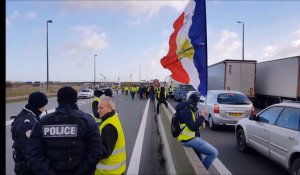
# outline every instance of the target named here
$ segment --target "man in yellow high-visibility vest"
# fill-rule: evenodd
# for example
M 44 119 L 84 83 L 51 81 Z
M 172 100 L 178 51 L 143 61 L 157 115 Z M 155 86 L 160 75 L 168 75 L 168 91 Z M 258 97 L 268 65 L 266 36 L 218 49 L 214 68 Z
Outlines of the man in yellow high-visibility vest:
M 98 111 L 102 120 L 102 121 L 99 127 L 102 142 L 104 149 L 102 152 L 104 159 L 101 158 L 96 167 L 95 175 L 120 174 L 124 174 L 126 167 L 126 156 L 125 139 L 124 134 L 121 123 L 118 116 L 115 111 L 115 104 L 114 100 L 110 97 L 106 96 L 101 96 L 99 105 L 98 106 Z

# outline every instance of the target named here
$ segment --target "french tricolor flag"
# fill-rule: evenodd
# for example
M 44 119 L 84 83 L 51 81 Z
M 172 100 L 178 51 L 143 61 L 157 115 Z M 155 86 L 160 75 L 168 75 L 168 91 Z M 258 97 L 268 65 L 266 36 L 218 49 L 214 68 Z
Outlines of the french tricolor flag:
M 161 63 L 164 68 L 169 69 L 172 73 L 171 77 L 175 80 L 187 84 L 191 84 L 194 88 L 198 90 L 202 96 L 206 96 L 207 90 L 207 42 L 206 15 L 205 0 L 191 0 L 187 6 L 185 10 L 173 24 L 174 30 L 170 37 L 169 44 L 169 51 L 167 55 L 161 59 Z

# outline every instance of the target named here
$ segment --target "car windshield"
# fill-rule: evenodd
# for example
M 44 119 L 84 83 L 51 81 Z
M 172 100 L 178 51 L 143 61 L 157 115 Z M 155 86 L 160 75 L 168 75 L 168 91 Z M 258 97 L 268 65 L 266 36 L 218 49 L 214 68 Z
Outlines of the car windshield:
M 181 85 L 180 89 L 183 91 L 191 91 L 195 90 L 192 85 Z
M 89 92 L 89 90 L 85 89 L 83 90 L 80 91 L 82 92 Z
M 217 100 L 219 104 L 249 104 L 251 103 L 249 99 L 245 96 L 241 94 L 229 93 L 221 93 L 220 95 L 219 93 Z

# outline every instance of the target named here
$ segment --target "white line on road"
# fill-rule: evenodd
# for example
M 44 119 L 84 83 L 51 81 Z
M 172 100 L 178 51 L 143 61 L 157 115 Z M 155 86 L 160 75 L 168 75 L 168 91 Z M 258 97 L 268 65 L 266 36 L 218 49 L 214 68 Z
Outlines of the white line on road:
M 139 172 L 139 170 L 141 155 L 143 145 L 143 141 L 144 137 L 146 124 L 149 105 L 150 99 L 148 99 L 147 102 L 143 116 L 139 130 L 135 143 L 133 151 L 128 168 L 126 175 L 127 174 L 138 174 Z
M 228 175 L 231 174 L 231 173 L 217 157 L 213 163 L 214 166 L 220 174 L 224 174 Z M 173 108 L 169 102 L 167 102 L 169 107 L 169 110 L 170 108 L 173 113 L 174 113 L 176 112 L 174 108 Z

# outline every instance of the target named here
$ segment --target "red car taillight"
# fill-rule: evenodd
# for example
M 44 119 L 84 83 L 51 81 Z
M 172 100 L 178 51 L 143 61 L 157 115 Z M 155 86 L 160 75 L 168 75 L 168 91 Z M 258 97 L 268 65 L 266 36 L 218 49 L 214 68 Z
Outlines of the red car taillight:
M 220 105 L 216 104 L 214 106 L 214 113 L 217 113 L 218 115 L 219 111 L 219 106 Z

